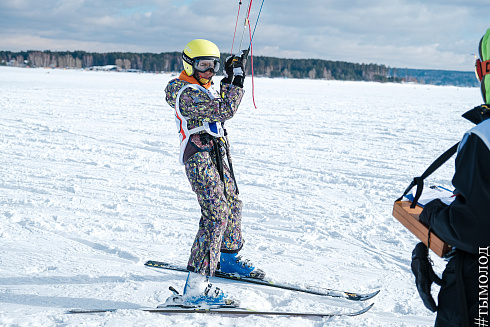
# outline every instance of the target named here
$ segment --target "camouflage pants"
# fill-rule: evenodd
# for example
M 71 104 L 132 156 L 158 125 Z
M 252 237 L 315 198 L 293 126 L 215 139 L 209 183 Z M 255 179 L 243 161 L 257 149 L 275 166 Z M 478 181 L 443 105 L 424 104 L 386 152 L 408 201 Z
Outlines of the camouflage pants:
M 216 164 L 216 159 L 212 153 L 207 151 L 195 153 L 185 164 L 185 170 L 193 191 L 196 193 L 201 210 L 201 217 L 198 231 L 192 246 L 188 266 L 188 270 L 212 277 L 217 267 L 221 252 L 238 252 L 243 244 L 241 229 L 241 222 L 242 202 L 238 198 L 233 180 L 228 167 L 223 162 L 224 178 L 224 184 L 221 180 Z

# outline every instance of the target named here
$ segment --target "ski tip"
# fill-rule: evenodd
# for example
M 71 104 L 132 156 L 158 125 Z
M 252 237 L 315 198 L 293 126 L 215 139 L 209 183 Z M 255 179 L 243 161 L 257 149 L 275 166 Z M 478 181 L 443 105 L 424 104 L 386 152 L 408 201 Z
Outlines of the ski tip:
M 380 290 L 376 290 L 378 291 L 375 291 L 371 293 L 366 294 L 363 296 L 362 297 L 364 301 L 367 300 L 371 299 L 376 296 L 380 293 Z
M 308 293 L 319 295 L 326 296 L 341 298 L 353 301 L 365 301 L 371 299 L 380 293 L 380 289 L 373 292 L 367 293 L 353 292 L 343 291 L 318 287 L 311 286 L 307 286 L 306 289 Z
M 367 306 L 361 310 L 356 312 L 350 313 L 352 314 L 346 314 L 349 316 L 355 316 L 363 314 L 370 310 L 374 305 L 374 303 L 371 303 L 371 304 Z
M 364 301 L 369 300 L 373 298 L 380 293 L 380 290 L 375 291 L 370 293 L 360 294 L 362 293 L 353 293 L 345 292 L 346 298 L 350 300 L 357 301 Z

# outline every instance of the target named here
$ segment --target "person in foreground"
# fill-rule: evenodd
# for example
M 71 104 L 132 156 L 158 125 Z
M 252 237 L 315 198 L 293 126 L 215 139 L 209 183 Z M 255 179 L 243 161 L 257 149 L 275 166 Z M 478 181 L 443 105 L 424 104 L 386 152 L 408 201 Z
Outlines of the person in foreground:
M 192 246 L 187 268 L 189 272 L 184 289 L 183 295 L 173 294 L 164 305 L 236 305 L 237 301 L 231 300 L 218 288 L 212 286 L 208 280 L 218 268 L 222 272 L 257 278 L 264 278 L 264 273 L 252 265 L 249 260 L 244 260 L 236 254 L 241 250 L 244 243 L 241 232 L 242 204 L 238 197 L 238 190 L 231 161 L 228 138 L 223 124 L 235 115 L 244 94 L 243 83 L 245 77 L 244 68 L 247 54 L 244 50 L 240 56 L 232 55 L 226 59 L 223 72 L 224 76 L 220 83 L 219 93 L 215 90 L 212 79 L 219 70 L 220 62 L 220 51 L 215 44 L 207 40 L 195 39 L 186 45 L 182 55 L 184 68 L 179 77 L 170 81 L 165 90 L 167 103 L 175 110 L 175 116 L 180 138 L 180 163 L 184 165 L 186 174 L 201 208 L 201 217 L 198 231 Z
M 466 132 L 459 144 L 452 183 L 455 188 L 456 199 L 448 206 L 438 199 L 426 204 L 418 219 L 429 226 L 430 230 L 455 249 L 454 255 L 449 259 L 441 280 L 434 272 L 428 258 L 428 248 L 422 243 L 417 244 L 412 254 L 412 270 L 416 278 L 417 289 L 426 307 L 433 312 L 437 311 L 435 326 L 473 326 L 479 315 L 479 274 L 481 267 L 478 256 L 483 252 L 488 254 L 490 243 L 490 104 L 490 29 L 488 29 L 479 44 L 479 58 L 476 63 L 476 71 L 480 82 L 484 104 L 465 113 L 463 117 L 475 123 L 475 127 Z M 430 292 L 432 282 L 441 285 L 437 306 Z M 488 318 L 488 296 L 487 298 L 487 320 Z

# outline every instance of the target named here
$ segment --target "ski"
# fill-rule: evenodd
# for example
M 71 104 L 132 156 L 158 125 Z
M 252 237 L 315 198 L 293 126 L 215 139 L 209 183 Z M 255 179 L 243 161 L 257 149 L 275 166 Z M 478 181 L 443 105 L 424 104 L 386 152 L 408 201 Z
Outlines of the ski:
M 273 316 L 288 316 L 311 317 L 325 317 L 348 316 L 358 316 L 370 310 L 374 304 L 370 304 L 370 305 L 360 310 L 347 312 L 328 312 L 324 313 L 320 312 L 303 312 L 281 311 L 259 311 L 243 308 L 187 308 L 177 307 L 155 308 L 125 309 L 73 309 L 68 311 L 69 314 L 92 314 L 114 312 L 121 310 L 138 310 L 146 312 L 164 314 L 187 314 L 191 313 L 225 315 L 250 315 Z
M 250 283 L 278 288 L 286 290 L 301 292 L 311 294 L 345 299 L 355 301 L 365 301 L 370 299 L 377 295 L 380 291 L 379 290 L 369 293 L 364 293 L 340 291 L 336 290 L 317 287 L 308 287 L 304 288 L 288 284 L 278 283 L 268 280 L 246 277 L 242 277 L 232 274 L 216 271 L 215 277 Z M 186 268 L 168 263 L 164 262 L 150 260 L 145 263 L 147 267 L 163 269 L 184 272 L 189 272 Z

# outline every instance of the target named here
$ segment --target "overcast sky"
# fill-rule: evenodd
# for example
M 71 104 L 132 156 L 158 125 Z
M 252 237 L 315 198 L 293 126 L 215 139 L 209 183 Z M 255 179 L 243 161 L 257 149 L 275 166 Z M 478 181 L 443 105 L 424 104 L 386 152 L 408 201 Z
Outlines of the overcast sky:
M 310 58 L 363 63 L 383 64 L 391 67 L 472 71 L 474 67 L 474 56 L 480 39 L 490 25 L 490 1 L 452 0 L 265 0 L 253 41 L 254 55 L 271 56 L 285 58 Z M 155 52 L 182 51 L 186 43 L 195 38 L 204 38 L 215 42 L 222 52 L 230 52 L 231 48 L 239 1 L 235 0 L 45 0 L 0 0 L 0 50 L 18 51 L 25 50 L 83 50 L 93 52 Z M 262 0 L 253 0 L 250 18 L 254 26 Z M 239 46 L 244 24 L 242 16 L 238 23 L 234 52 Z M 241 13 L 245 12 L 249 0 L 242 0 Z M 244 42 L 244 47 L 248 47 L 248 42 Z

